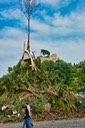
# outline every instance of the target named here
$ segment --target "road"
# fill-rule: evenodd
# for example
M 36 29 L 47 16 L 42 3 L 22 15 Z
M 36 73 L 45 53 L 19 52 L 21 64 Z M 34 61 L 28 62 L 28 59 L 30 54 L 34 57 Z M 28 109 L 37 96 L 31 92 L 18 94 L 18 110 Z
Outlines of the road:
M 64 120 L 50 121 L 45 121 L 37 122 L 33 122 L 34 126 L 33 128 L 85 128 L 85 118 L 81 118 L 79 119 L 74 119 Z M 22 127 L 22 123 L 9 123 L 5 124 L 0 124 L 0 128 L 21 128 Z

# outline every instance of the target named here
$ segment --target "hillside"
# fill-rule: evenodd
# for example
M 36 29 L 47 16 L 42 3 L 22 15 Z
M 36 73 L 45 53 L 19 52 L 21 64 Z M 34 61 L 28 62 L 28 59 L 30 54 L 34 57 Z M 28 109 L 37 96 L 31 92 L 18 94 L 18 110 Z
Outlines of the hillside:
M 67 63 L 62 60 L 57 60 L 56 62 L 50 61 L 45 60 L 42 64 L 39 57 L 35 61 L 35 62 L 37 69 L 38 70 L 32 70 L 30 66 L 30 62 L 31 61 L 27 60 L 24 65 L 21 65 L 21 59 L 18 64 L 12 68 L 10 66 L 8 69 L 9 73 L 1 78 L 0 79 L 0 114 L 0 122 L 17 121 L 21 121 L 23 118 L 22 106 L 26 101 L 29 102 L 32 110 L 32 120 L 45 120 L 60 119 L 76 117 L 85 117 L 85 106 L 84 101 L 85 103 L 85 97 L 82 97 L 82 100 L 80 95 L 84 96 L 85 92 L 85 61 L 72 65 L 71 63 Z

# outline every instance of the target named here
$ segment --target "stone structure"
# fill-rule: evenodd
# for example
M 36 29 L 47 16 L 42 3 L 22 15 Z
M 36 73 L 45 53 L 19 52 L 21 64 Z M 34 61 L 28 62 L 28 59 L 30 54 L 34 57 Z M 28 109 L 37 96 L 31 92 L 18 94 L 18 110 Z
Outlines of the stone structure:
M 49 56 L 40 56 L 41 62 L 41 63 L 47 60 L 50 61 L 56 62 L 59 58 L 58 58 L 56 54 L 53 54 Z

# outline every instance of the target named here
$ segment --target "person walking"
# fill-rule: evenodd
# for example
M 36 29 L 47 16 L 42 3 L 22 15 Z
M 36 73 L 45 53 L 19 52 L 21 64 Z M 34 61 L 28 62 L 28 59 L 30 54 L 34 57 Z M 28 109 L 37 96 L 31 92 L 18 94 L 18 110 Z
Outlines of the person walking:
M 27 110 L 28 108 L 30 119 L 31 117 L 31 113 L 30 106 L 26 101 Z
M 24 121 L 22 127 L 23 128 L 25 128 L 25 124 L 26 126 L 26 128 L 33 128 L 32 127 L 30 120 L 30 117 L 29 112 L 26 104 L 24 107 Z
M 26 102 L 27 110 L 28 108 L 30 119 L 31 117 L 31 113 L 30 104 L 29 106 L 28 102 Z M 31 121 L 32 128 L 34 126 L 32 122 Z

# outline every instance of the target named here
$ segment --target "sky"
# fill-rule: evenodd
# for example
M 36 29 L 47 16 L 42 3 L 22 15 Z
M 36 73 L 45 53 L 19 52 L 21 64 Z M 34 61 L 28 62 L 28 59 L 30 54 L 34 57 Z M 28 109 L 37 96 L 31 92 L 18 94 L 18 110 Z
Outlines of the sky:
M 68 63 L 77 64 L 80 62 L 85 60 L 85 0 L 37 0 L 40 4 L 36 9 L 35 7 L 33 12 L 32 10 L 31 19 L 31 24 L 30 26 L 31 30 L 30 41 L 30 47 L 31 51 L 35 51 L 35 53 L 36 57 L 40 55 L 41 55 L 41 49 L 45 49 L 49 51 L 50 51 L 51 54 L 56 53 L 58 57 Z M 21 4 L 23 0 L 0 0 L 0 77 L 8 73 L 8 67 L 12 67 L 16 65 L 22 57 L 23 52 L 24 48 L 23 49 L 24 41 L 28 39 L 27 38 L 27 19 L 25 11 L 21 11 L 26 9 Z

